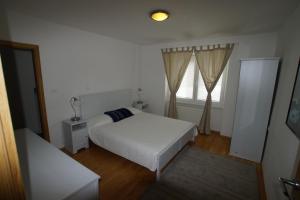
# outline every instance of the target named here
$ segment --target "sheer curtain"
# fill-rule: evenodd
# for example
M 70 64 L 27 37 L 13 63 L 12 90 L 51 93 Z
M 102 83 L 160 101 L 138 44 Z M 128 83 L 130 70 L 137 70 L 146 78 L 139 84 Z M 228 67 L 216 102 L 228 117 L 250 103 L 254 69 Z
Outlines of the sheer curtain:
M 162 54 L 163 58 L 165 71 L 170 92 L 169 101 L 168 111 L 168 115 L 166 116 L 173 118 L 177 118 L 176 98 L 176 94 L 179 88 L 187 67 L 192 55 L 193 50 L 188 48 L 185 50 L 182 48 L 180 51 L 177 47 L 176 50 L 172 49 L 170 49 L 162 50 Z
M 214 45 L 211 47 L 209 46 L 205 49 L 201 46 L 199 50 L 195 49 L 195 55 L 199 69 L 205 85 L 207 92 L 207 96 L 201 119 L 199 125 L 199 131 L 202 133 L 209 134 L 210 132 L 211 105 L 212 105 L 211 93 L 218 81 L 225 67 L 232 52 L 234 44 L 226 44 L 225 48 L 220 45 Z

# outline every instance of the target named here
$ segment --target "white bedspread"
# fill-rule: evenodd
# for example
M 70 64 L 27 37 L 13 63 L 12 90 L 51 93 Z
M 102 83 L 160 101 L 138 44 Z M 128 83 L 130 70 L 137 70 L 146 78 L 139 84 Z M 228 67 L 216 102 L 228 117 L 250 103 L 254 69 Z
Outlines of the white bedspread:
M 158 165 L 158 159 L 161 154 L 188 132 L 193 131 L 194 136 L 198 133 L 192 129 L 195 129 L 195 124 L 189 122 L 167 118 L 160 116 L 142 112 L 136 114 L 133 116 L 115 123 L 110 122 L 109 118 L 106 123 L 96 123 L 94 118 L 92 119 L 93 123 L 89 123 L 89 137 L 94 143 L 112 152 L 139 164 L 153 171 L 155 171 Z

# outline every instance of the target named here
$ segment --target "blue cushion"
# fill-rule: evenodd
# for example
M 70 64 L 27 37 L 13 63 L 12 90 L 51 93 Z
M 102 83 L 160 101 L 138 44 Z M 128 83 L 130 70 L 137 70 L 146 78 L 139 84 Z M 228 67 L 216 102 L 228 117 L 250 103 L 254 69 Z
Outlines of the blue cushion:
M 114 122 L 117 122 L 123 119 L 127 118 L 131 116 L 133 116 L 133 115 L 130 110 L 129 110 L 125 108 L 121 108 L 116 110 L 110 111 L 108 111 L 103 114 L 105 114 L 111 117 Z

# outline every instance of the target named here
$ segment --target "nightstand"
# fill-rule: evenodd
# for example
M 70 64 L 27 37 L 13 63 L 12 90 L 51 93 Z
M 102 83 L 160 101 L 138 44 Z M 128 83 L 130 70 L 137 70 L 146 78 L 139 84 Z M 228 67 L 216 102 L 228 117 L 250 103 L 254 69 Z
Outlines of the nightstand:
M 149 105 L 143 102 L 141 103 L 134 102 L 133 105 L 133 107 L 142 111 L 144 111 L 148 106 Z
M 83 120 L 78 121 L 64 120 L 63 123 L 65 139 L 65 148 L 70 152 L 74 154 L 77 153 L 78 150 L 84 148 L 89 148 L 87 122 Z

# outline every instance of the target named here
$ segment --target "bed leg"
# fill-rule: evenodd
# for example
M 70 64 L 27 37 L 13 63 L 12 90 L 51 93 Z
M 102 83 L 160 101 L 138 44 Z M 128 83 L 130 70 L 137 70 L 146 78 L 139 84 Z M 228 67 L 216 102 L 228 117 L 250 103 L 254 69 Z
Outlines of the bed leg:
M 159 181 L 160 179 L 160 170 L 157 169 L 156 174 L 156 181 Z

